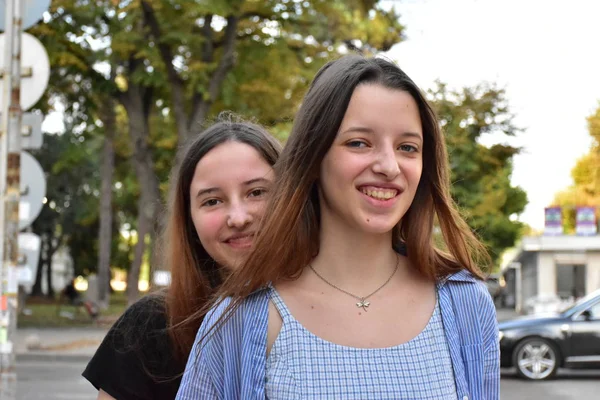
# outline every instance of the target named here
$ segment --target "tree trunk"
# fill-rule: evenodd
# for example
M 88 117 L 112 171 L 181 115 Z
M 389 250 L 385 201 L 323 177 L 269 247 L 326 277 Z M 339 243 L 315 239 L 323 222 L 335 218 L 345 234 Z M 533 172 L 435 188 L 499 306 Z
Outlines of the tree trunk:
M 48 243 L 46 255 L 47 255 L 46 262 L 46 276 L 47 286 L 48 290 L 47 295 L 48 298 L 54 298 L 55 292 L 52 283 L 53 283 L 52 274 L 52 268 L 53 264 L 52 259 L 53 255 L 56 250 L 52 245 L 52 238 L 50 238 Z
M 137 237 L 137 241 L 134 251 L 134 259 L 128 274 L 127 281 L 127 294 L 128 304 L 131 304 L 137 300 L 139 296 L 138 282 L 142 264 L 147 247 L 146 242 L 151 234 L 154 224 L 155 213 L 159 208 L 160 197 L 158 187 L 158 181 L 153 171 L 152 166 L 135 156 L 134 161 L 136 174 L 140 183 L 140 196 L 138 202 Z M 149 154 L 143 158 L 150 158 Z
M 112 189 L 115 159 L 114 145 L 115 117 L 115 107 L 112 99 L 107 99 L 104 108 L 103 118 L 105 138 L 104 137 L 103 153 L 101 169 L 101 187 L 100 212 L 98 258 L 98 305 L 103 311 L 108 308 L 110 296 L 110 268 L 112 233 Z
M 46 251 L 45 239 L 45 235 L 41 234 L 41 243 L 40 256 L 38 260 L 38 264 L 36 274 L 35 281 L 30 295 L 33 297 L 38 296 L 43 296 L 42 286 L 42 282 L 44 261 L 44 255 Z
M 149 129 L 148 118 L 152 95 L 145 87 L 144 89 L 131 83 L 122 100 L 127 111 L 129 123 L 128 127 L 133 150 L 132 160 L 137 179 L 139 183 L 140 193 L 138 203 L 137 238 L 134 253 L 134 258 L 127 277 L 127 297 L 129 306 L 139 298 L 138 282 L 144 255 L 146 251 L 146 239 L 153 228 L 160 199 L 159 185 L 158 180 L 154 172 L 151 151 L 148 145 Z

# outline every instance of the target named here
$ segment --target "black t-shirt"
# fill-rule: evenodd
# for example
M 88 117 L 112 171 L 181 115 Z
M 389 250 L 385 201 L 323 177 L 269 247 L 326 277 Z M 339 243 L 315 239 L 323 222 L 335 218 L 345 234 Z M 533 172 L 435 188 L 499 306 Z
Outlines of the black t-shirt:
M 139 300 L 126 310 L 109 331 L 82 375 L 99 390 L 101 389 L 118 400 L 175 399 L 185 365 L 176 361 L 172 355 L 171 341 L 168 335 L 164 299 L 160 296 L 148 295 Z

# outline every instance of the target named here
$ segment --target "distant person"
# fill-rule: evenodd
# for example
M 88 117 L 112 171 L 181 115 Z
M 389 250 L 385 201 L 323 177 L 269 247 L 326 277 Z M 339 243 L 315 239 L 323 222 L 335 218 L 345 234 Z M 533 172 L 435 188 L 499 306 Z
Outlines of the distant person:
M 72 278 L 63 289 L 60 294 L 59 299 L 59 304 L 63 303 L 63 299 L 66 299 L 70 305 L 77 307 L 84 307 L 89 316 L 94 319 L 98 317 L 99 311 L 97 305 L 90 301 L 84 299 L 80 292 L 76 289 L 75 284 L 75 278 Z
M 261 229 L 245 264 L 232 273 L 215 296 L 218 301 L 201 326 L 189 359 L 177 398 L 182 400 L 203 399 L 450 399 L 496 400 L 499 396 L 499 343 L 494 304 L 482 281 L 477 259 L 488 263 L 485 250 L 458 213 L 450 197 L 448 161 L 443 136 L 434 113 L 418 87 L 397 65 L 381 58 L 365 58 L 353 54 L 325 64 L 316 75 L 295 117 L 292 131 L 278 163 L 271 198 Z
M 138 400 L 175 398 L 188 356 L 203 315 L 194 313 L 203 308 L 229 271 L 241 263 L 253 244 L 269 193 L 273 178 L 273 166 L 282 147 L 267 131 L 255 124 L 222 117 L 218 122 L 193 138 L 187 147 L 170 183 L 172 194 L 169 205 L 164 252 L 166 266 L 171 270 L 171 283 L 166 291 L 144 297 L 130 307 L 112 327 L 82 375 L 99 390 L 98 399 Z
M 79 305 L 83 302 L 81 294 L 77 290 L 75 286 L 75 278 L 72 278 L 63 289 L 61 293 L 62 297 L 67 299 L 68 303 L 72 305 Z

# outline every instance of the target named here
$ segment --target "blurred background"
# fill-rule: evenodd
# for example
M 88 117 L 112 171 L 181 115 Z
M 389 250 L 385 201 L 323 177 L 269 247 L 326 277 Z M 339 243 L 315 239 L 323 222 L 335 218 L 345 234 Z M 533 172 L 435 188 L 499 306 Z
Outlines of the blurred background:
M 141 295 L 168 285 L 169 271 L 162 267 L 156 245 L 168 189 L 168 179 L 178 148 L 223 110 L 230 110 L 267 126 L 278 139 L 285 143 L 296 111 L 312 77 L 325 62 L 349 51 L 392 58 L 422 88 L 437 112 L 446 136 L 452 170 L 452 195 L 472 229 L 484 240 L 492 256 L 487 286 L 497 305 L 499 321 L 543 313 L 559 313 L 600 288 L 600 237 L 597 230 L 600 211 L 600 59 L 598 48 L 600 2 L 593 0 L 565 1 L 519 0 L 278 0 L 52 0 L 40 21 L 25 31 L 43 44 L 49 60 L 49 82 L 41 98 L 27 112 L 42 119 L 43 145 L 29 152 L 42 169 L 45 188 L 40 213 L 22 233 L 21 251 L 30 253 L 20 279 L 16 342 L 18 399 L 93 399 L 97 391 L 79 375 L 111 324 Z M 502 399 L 565 399 L 594 398 L 600 370 L 566 370 L 550 382 L 530 382 L 516 378 L 513 369 L 503 370 Z M 600 325 L 588 335 L 594 339 L 600 363 Z M 24 198 L 20 208 L 35 207 L 38 199 Z

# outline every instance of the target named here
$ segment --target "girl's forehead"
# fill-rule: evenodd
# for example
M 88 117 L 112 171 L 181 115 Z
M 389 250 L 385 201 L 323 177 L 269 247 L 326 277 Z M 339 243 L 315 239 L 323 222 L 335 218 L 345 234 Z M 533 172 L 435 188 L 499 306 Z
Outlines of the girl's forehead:
M 267 178 L 271 180 L 272 168 L 266 160 L 260 155 L 258 151 L 251 146 L 243 143 L 233 142 L 228 142 L 214 148 L 205 155 L 197 164 L 192 181 L 192 190 L 202 187 L 220 187 L 244 184 L 250 181 L 262 178 Z

